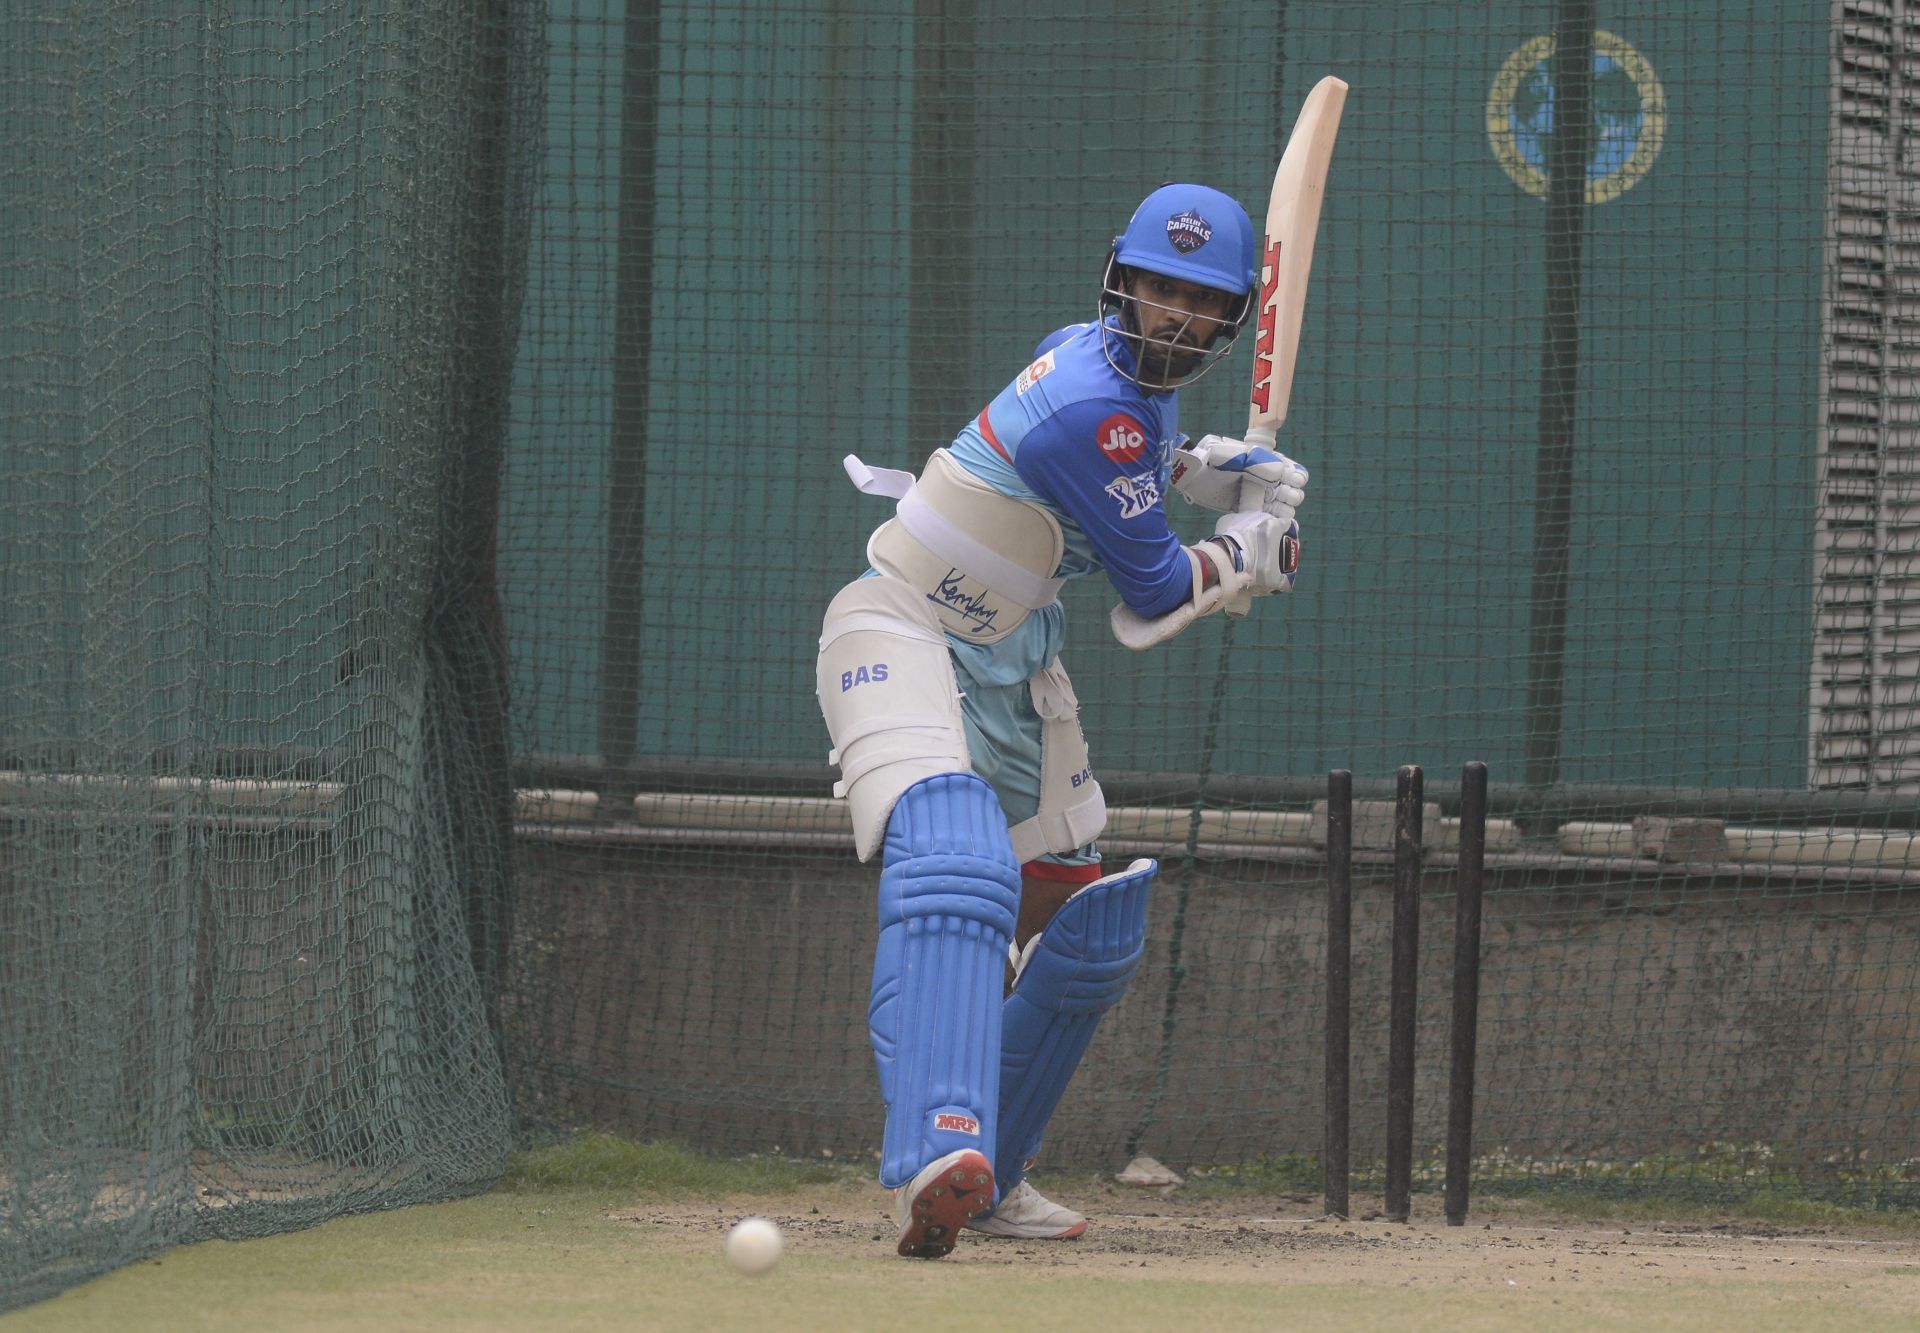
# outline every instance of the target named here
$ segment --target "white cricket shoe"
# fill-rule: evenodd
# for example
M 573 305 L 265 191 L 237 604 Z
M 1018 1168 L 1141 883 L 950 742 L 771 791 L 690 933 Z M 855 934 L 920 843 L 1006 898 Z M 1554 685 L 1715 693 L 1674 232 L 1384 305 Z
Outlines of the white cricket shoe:
M 964 1225 L 989 1236 L 1023 1239 L 1071 1239 L 1079 1237 L 1087 1230 L 1088 1221 L 1085 1216 L 1045 1198 L 1027 1180 L 1023 1179 L 990 1214 L 971 1219 Z
M 933 1259 L 943 1257 L 953 1249 L 960 1229 L 991 1208 L 994 1188 L 992 1168 L 983 1153 L 965 1148 L 945 1155 L 920 1170 L 907 1185 L 894 1190 L 894 1214 L 900 1233 L 897 1249 L 901 1256 Z

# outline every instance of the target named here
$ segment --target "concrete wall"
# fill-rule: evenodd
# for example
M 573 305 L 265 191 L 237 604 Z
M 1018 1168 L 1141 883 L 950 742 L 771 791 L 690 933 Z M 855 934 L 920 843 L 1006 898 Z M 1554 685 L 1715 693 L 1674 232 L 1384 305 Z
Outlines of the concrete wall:
M 1476 1150 L 1547 1162 L 1695 1156 L 1706 1144 L 1758 1145 L 1795 1166 L 1899 1160 L 1920 1137 L 1920 903 L 1911 890 L 1852 890 L 1728 877 L 1667 877 L 1644 875 L 1492 875 L 1485 912 Z M 860 1153 L 877 1145 L 881 1111 L 865 1030 L 874 872 L 838 855 L 740 851 L 718 879 L 714 850 L 586 848 L 523 842 L 514 1014 L 523 1110 L 544 1117 L 733 1150 Z M 1117 1168 L 1136 1147 L 1179 1167 L 1319 1150 L 1322 1125 L 1325 919 L 1321 868 L 1238 861 L 1167 869 L 1155 890 L 1148 953 L 1130 996 L 1109 1015 L 1057 1119 L 1048 1154 L 1053 1162 Z M 1382 867 L 1356 867 L 1353 919 L 1353 1151 L 1356 1168 L 1383 1153 L 1391 886 Z M 1453 899 L 1450 872 L 1431 870 L 1423 894 L 1416 1155 L 1444 1143 Z

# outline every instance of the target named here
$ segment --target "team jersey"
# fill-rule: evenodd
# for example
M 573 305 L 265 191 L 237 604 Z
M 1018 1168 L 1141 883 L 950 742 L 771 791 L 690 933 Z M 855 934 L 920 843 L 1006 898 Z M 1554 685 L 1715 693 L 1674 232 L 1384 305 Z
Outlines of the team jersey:
M 1064 327 L 1039 343 L 1033 361 L 952 441 L 951 452 L 964 468 L 1001 492 L 1047 509 L 1059 520 L 1065 543 L 1056 577 L 1075 579 L 1102 568 L 1125 603 L 1144 616 L 1165 614 L 1192 596 L 1192 565 L 1167 520 L 1163 499 L 1169 487 L 1172 450 L 1179 443 L 1177 391 L 1146 392 L 1107 360 L 1098 323 Z M 1030 615 L 1011 635 L 991 645 L 949 639 L 962 670 L 982 683 L 1009 685 L 1033 676 L 1058 654 L 1064 637 L 1064 613 L 1058 603 Z M 1123 367 L 1132 367 L 1131 351 L 1114 337 L 1113 353 Z

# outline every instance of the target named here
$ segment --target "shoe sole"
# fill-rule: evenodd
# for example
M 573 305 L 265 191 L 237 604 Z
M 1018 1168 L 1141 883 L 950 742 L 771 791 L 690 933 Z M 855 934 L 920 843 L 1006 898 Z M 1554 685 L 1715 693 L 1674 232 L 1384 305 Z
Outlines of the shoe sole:
M 1089 1222 L 1083 1221 L 1064 1230 L 1054 1231 L 1035 1230 L 1022 1232 L 991 1230 L 974 1223 L 968 1224 L 968 1229 L 995 1239 L 1024 1240 L 1076 1240 L 1088 1230 Z
M 990 1164 L 982 1153 L 967 1151 L 919 1191 L 910 1202 L 909 1218 L 896 1247 L 900 1256 L 930 1259 L 945 1257 L 954 1248 L 960 1231 L 970 1220 L 989 1211 L 993 1204 L 993 1176 Z

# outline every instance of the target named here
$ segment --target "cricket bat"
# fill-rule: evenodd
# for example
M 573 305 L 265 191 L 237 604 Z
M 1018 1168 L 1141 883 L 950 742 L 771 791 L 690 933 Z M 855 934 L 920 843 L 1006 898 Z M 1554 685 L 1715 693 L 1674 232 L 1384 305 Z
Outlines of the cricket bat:
M 1266 215 L 1260 254 L 1259 299 L 1247 442 L 1272 448 L 1289 407 L 1307 287 L 1326 177 L 1349 85 L 1340 79 L 1327 75 L 1308 93 L 1275 174 Z
M 1327 75 L 1310 92 L 1295 123 L 1274 178 L 1261 242 L 1255 353 L 1246 442 L 1272 448 L 1289 406 L 1307 285 L 1326 178 L 1348 87 L 1341 79 Z M 1204 612 L 1198 604 L 1187 605 L 1149 621 L 1121 603 L 1112 609 L 1110 623 L 1116 639 L 1130 649 L 1143 650 L 1172 637 Z M 1231 617 L 1246 616 L 1252 606 L 1250 594 L 1228 600 L 1222 609 Z
M 1348 88 L 1342 79 L 1326 75 L 1309 91 L 1274 176 L 1261 242 L 1258 307 L 1248 426 L 1244 437 L 1249 444 L 1272 449 L 1290 403 L 1308 281 L 1326 179 Z M 1238 619 L 1251 611 L 1251 596 L 1244 593 L 1226 603 L 1225 614 Z

